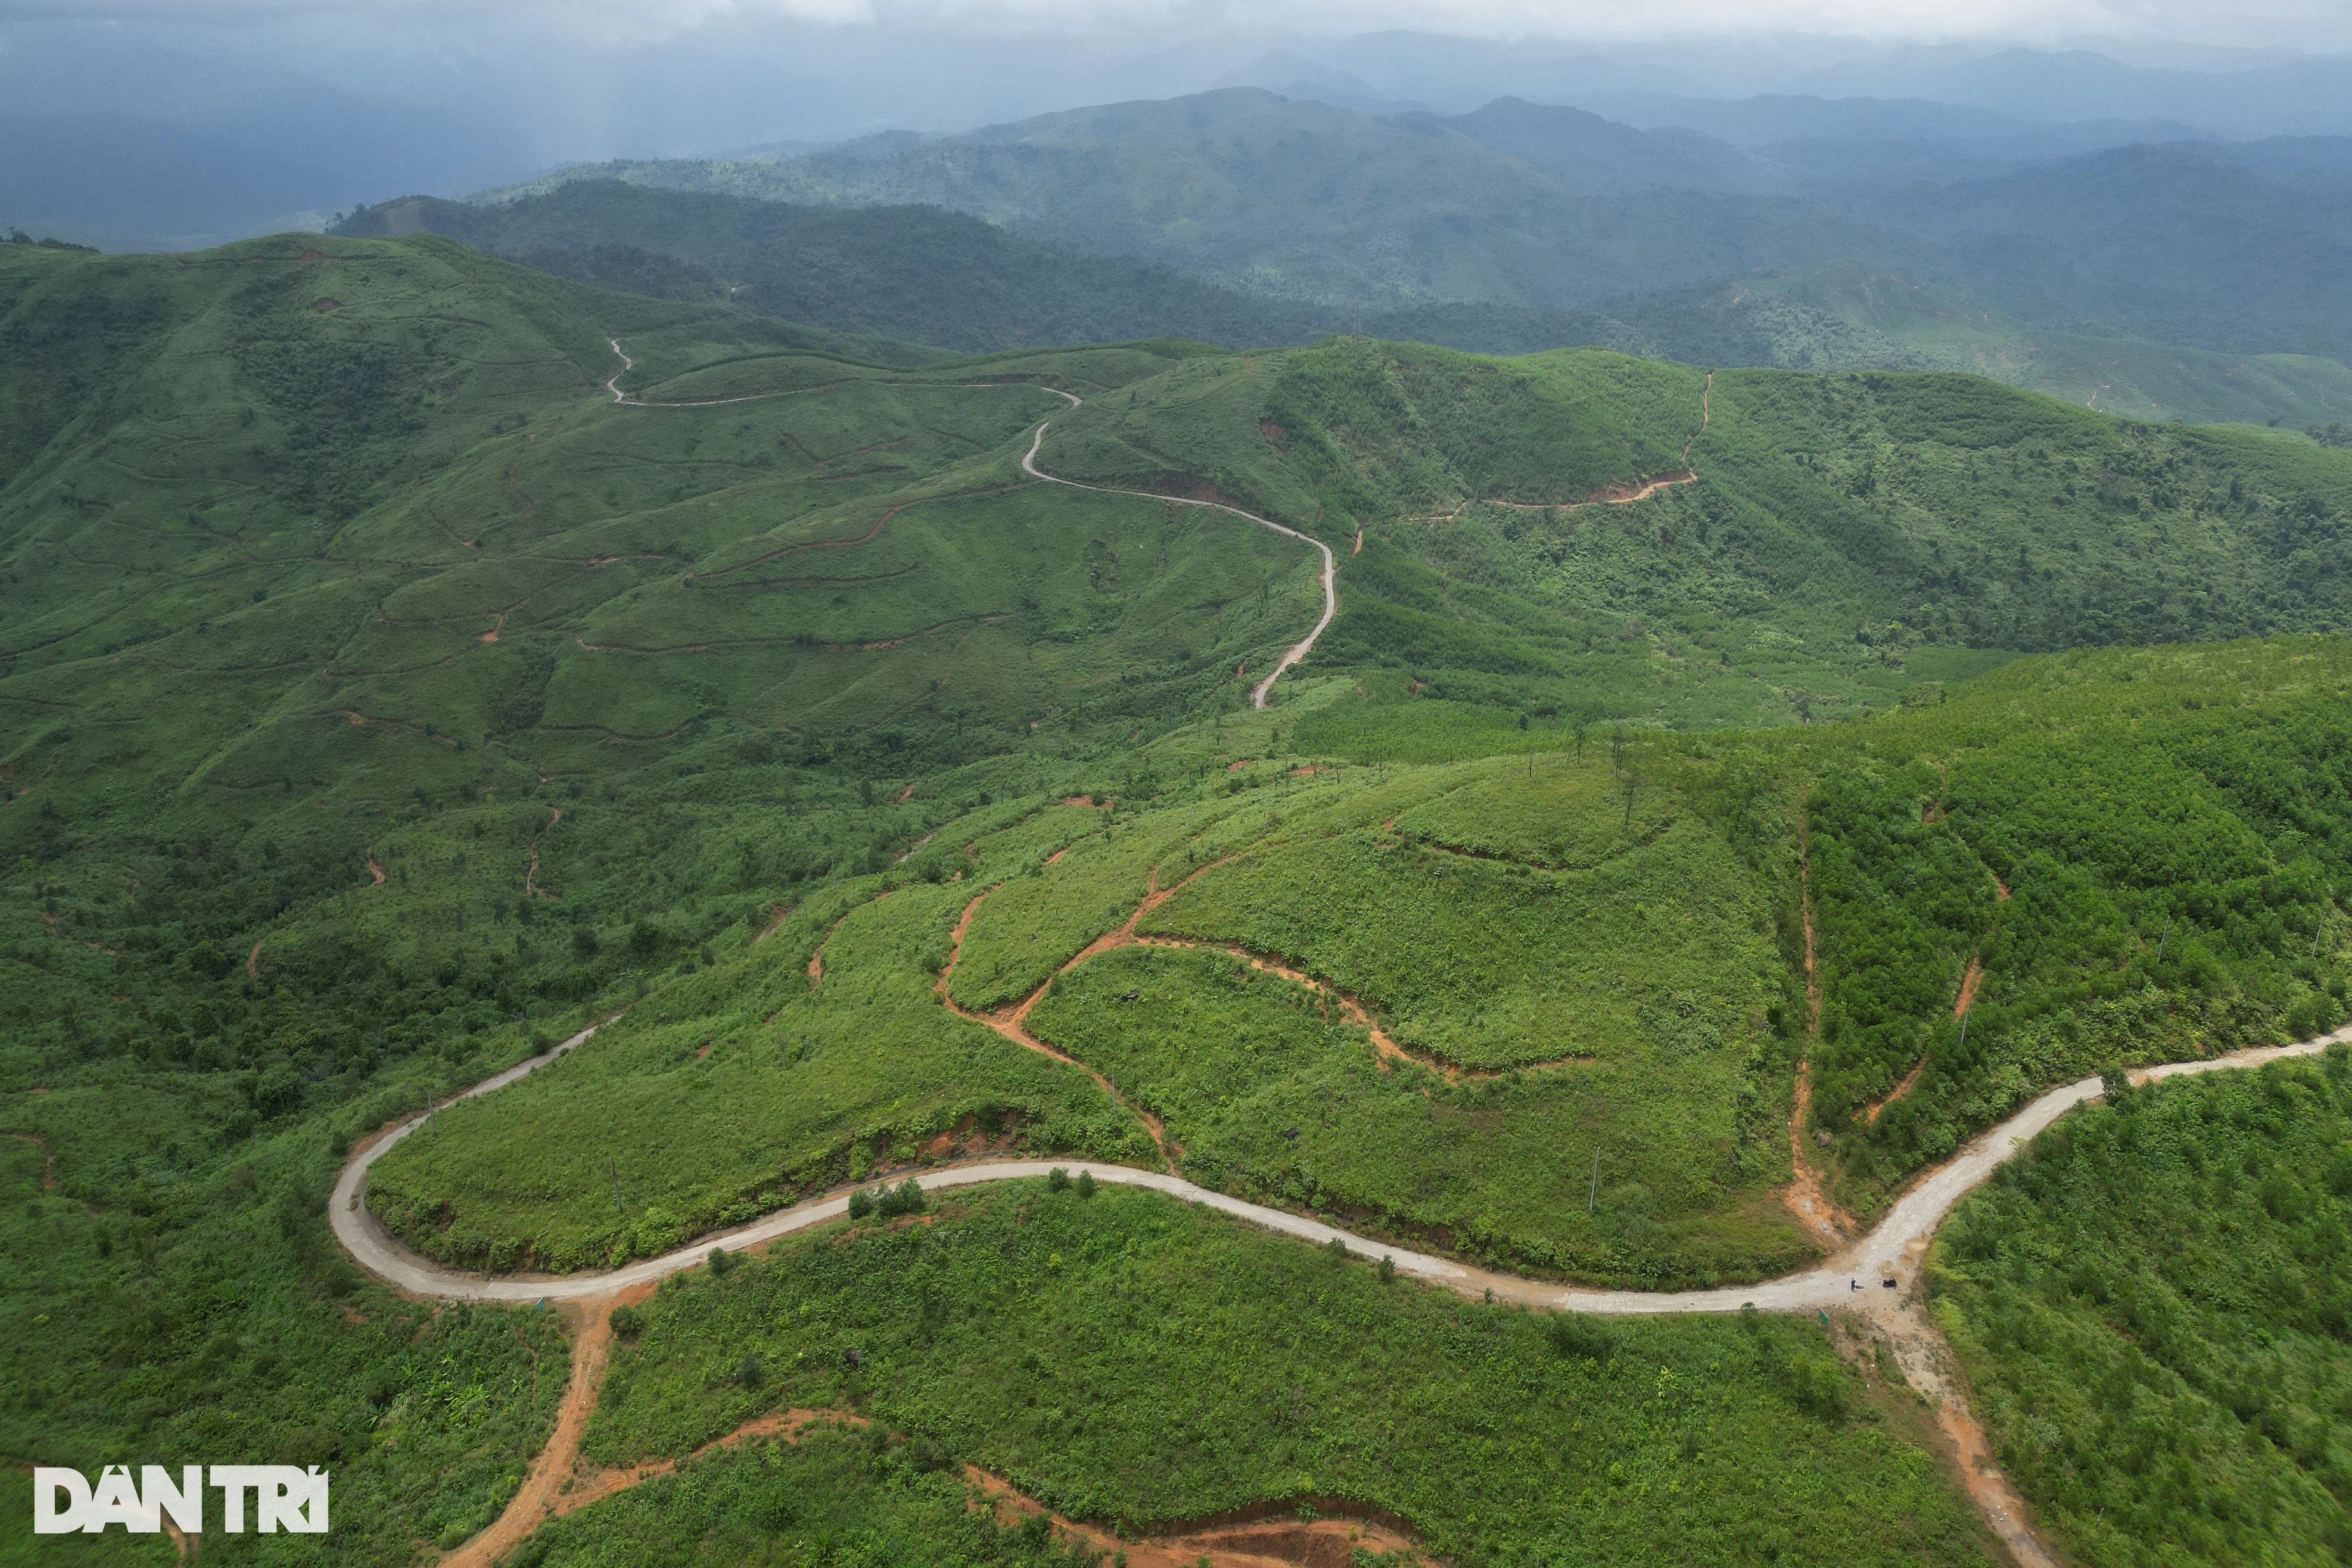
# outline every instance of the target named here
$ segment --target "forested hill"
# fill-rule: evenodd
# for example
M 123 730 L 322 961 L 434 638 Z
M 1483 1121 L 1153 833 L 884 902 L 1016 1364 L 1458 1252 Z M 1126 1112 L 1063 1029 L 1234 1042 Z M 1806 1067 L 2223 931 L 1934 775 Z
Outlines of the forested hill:
M 490 205 L 413 196 L 353 212 L 335 231 L 355 238 L 428 231 L 580 281 L 853 332 L 884 332 L 966 352 L 1171 335 L 1242 348 L 1300 344 L 1339 331 L 1507 355 L 1585 344 L 1693 363 L 1806 369 L 1963 369 L 2131 417 L 2323 426 L 2352 415 L 2352 369 L 2320 356 L 2235 354 L 2035 329 L 1948 287 L 1849 260 L 1685 289 L 1632 294 L 1562 310 L 1510 303 L 1436 302 L 1363 312 L 1203 282 L 1165 267 L 1024 238 L 976 217 L 933 206 L 815 206 L 583 178 Z
M 2352 457 L 2298 436 L 2238 427 L 2182 428 L 2116 420 L 1970 376 L 1696 370 L 1580 350 L 1506 361 L 1345 339 L 1285 354 L 1192 359 L 1066 420 L 1059 458 L 1072 475 L 1142 488 L 1194 485 L 1340 541 L 1364 529 L 1326 658 L 1379 665 L 1387 679 L 1505 705 L 1651 713 L 1673 722 L 1758 722 L 1882 701 L 1922 677 L 1961 673 L 2000 650 L 2169 640 L 2352 625 L 2345 531 L 2352 523 Z M 1637 506 L 1611 502 L 1638 489 L 1628 477 L 1658 482 Z
M 1928 244 L 1832 207 L 1784 196 L 1653 188 L 1629 199 L 1612 182 L 1575 184 L 1435 121 L 1384 118 L 1240 88 L 1173 100 L 1097 106 L 951 137 L 878 136 L 797 157 L 623 163 L 598 172 L 637 184 L 801 203 L 855 205 L 919 203 L 974 214 L 1035 239 L 1166 264 L 1213 283 L 1357 310 L 1452 299 L 1559 309 L 1633 290 L 1695 283 L 1753 269 L 1863 254 L 1901 264 L 1927 253 Z M 496 194 L 498 199 L 545 190 L 575 176 L 570 171 Z
M 979 218 L 931 205 L 812 206 L 594 180 L 569 182 L 543 194 L 486 206 L 415 196 L 353 212 L 335 231 L 356 238 L 430 231 L 572 279 L 665 298 L 710 303 L 846 331 L 877 333 L 966 352 L 1174 335 L 1237 347 L 1311 341 L 1341 323 L 1331 310 L 1216 287 L 1160 266 L 1020 237 Z

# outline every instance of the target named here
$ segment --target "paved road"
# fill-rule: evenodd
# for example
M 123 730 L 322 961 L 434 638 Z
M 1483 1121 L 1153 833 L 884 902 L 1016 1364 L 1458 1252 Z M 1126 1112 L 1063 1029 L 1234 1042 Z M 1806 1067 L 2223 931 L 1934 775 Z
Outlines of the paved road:
M 1886 1277 L 1911 1285 L 1928 1238 L 1953 1205 L 2021 1146 L 2069 1110 L 2102 1092 L 2099 1079 L 2088 1079 L 2051 1091 L 1982 1136 L 1907 1193 L 1869 1235 L 1822 1268 L 1756 1285 L 1681 1292 L 1582 1289 L 1522 1279 L 1366 1239 L 1304 1216 L 1248 1203 L 1165 1173 L 1088 1162 L 1000 1160 L 962 1163 L 914 1173 L 926 1191 L 1045 1174 L 1054 1167 L 1091 1172 L 1097 1181 L 1150 1188 L 1318 1244 L 1339 1238 L 1352 1252 L 1391 1258 L 1400 1272 L 1465 1292 L 1492 1290 L 1496 1298 L 1544 1307 L 1611 1313 L 1735 1311 L 1750 1302 L 1764 1310 L 1796 1311 L 1847 1303 L 1857 1277 L 1867 1287 Z M 418 1295 L 477 1301 L 524 1301 L 588 1298 L 626 1289 L 701 1263 L 714 1247 L 740 1250 L 840 1217 L 847 1212 L 848 1191 L 800 1204 L 667 1254 L 614 1269 L 555 1277 L 485 1277 L 442 1268 L 397 1243 L 363 1204 L 367 1171 L 375 1160 L 426 1121 L 423 1113 L 353 1153 L 339 1178 L 330 1208 L 335 1236 L 357 1261 L 384 1279 Z M 2315 1056 L 2335 1039 L 2352 1039 L 2349 1027 L 2315 1040 L 2150 1068 L 2133 1076 L 2141 1080 L 2255 1066 L 2283 1058 Z M 459 1099 L 487 1095 L 556 1061 L 594 1034 L 593 1026 L 544 1053 L 477 1085 Z

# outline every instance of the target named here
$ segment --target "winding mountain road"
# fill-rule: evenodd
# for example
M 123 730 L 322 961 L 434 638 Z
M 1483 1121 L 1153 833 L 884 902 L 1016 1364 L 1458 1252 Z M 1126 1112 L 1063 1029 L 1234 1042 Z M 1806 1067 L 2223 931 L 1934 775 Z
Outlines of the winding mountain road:
M 1389 1259 L 1399 1272 L 1448 1289 L 1543 1309 L 1619 1314 L 1731 1312 L 1748 1307 L 1784 1313 L 1861 1309 L 1885 1336 L 1909 1383 L 1931 1400 L 1959 1459 L 1963 1483 L 1994 1531 L 2023 1568 L 2055 1568 L 2055 1560 L 2026 1521 L 2023 1505 L 1992 1460 L 1983 1430 L 1969 1413 L 1965 1387 L 1916 1287 L 1932 1236 L 1956 1203 L 2039 1133 L 2104 1090 L 2099 1079 L 2085 1079 L 2043 1094 L 1915 1183 L 1872 1230 L 1816 1268 L 1755 1285 L 1673 1292 L 1588 1289 L 1539 1281 L 1382 1244 L 1307 1217 L 1210 1191 L 1171 1173 L 1095 1163 L 1001 1159 L 950 1163 L 913 1173 L 928 1192 L 1045 1174 L 1056 1166 L 1107 1183 L 1149 1188 L 1303 1240 Z M 489 1277 L 443 1268 L 397 1242 L 366 1205 L 368 1169 L 391 1148 L 429 1124 L 430 1110 L 354 1146 L 334 1187 L 329 1213 L 334 1236 L 356 1261 L 393 1285 L 418 1296 L 478 1302 L 575 1301 L 599 1325 L 609 1304 L 670 1274 L 702 1265 L 714 1249 L 742 1251 L 846 1215 L 849 1189 L 793 1205 L 659 1256 L 606 1270 L 569 1275 Z M 1336 615 L 1335 561 L 1330 547 L 1305 533 L 1223 502 L 1087 484 L 1044 472 L 1036 462 L 1050 420 L 1037 425 L 1020 466 L 1030 478 L 1071 488 L 1216 510 L 1313 545 L 1322 555 L 1323 615 L 1253 690 L 1253 706 L 1264 709 L 1275 682 L 1310 651 Z M 2352 1037 L 2352 1025 L 2316 1039 L 2134 1070 L 2135 1083 L 2311 1057 Z M 485 1080 L 457 1098 L 478 1098 L 553 1065 L 597 1032 L 593 1025 L 554 1047 Z M 496 1527 L 468 1544 L 483 1563 L 530 1531 L 538 1515 L 520 1494 Z M 561 1434 L 532 1468 L 534 1480 L 550 1487 L 571 1462 Z M 617 384 L 633 363 L 613 339 L 624 368 L 604 384 L 616 404 L 633 406 L 697 406 L 708 404 L 647 405 L 627 396 Z M 575 1367 L 575 1396 L 592 1400 L 595 1368 Z M 1042 387 L 1078 407 L 1082 399 L 1058 388 Z M 774 393 L 707 401 L 736 403 Z
M 1023 471 L 1034 479 L 1097 493 L 1124 495 L 1222 511 L 1309 544 L 1320 552 L 1323 563 L 1320 578 L 1324 605 L 1320 617 L 1306 637 L 1286 650 L 1272 670 L 1252 690 L 1253 708 L 1265 710 L 1272 689 L 1280 676 L 1306 657 L 1336 616 L 1336 562 L 1330 547 L 1307 534 L 1226 503 L 1084 483 L 1047 473 L 1036 467 L 1035 459 L 1050 420 L 1039 424 L 1021 464 Z M 718 406 L 786 395 L 782 393 L 755 393 L 723 398 L 651 402 L 629 396 L 619 385 L 620 378 L 635 366 L 617 338 L 607 341 L 622 367 L 603 385 L 617 405 L 635 407 L 698 407 Z M 1084 405 L 1076 394 L 1038 383 L 1012 381 L 959 384 L 960 389 L 1029 386 L 1066 399 L 1074 409 Z
M 1119 1165 L 1069 1161 L 987 1160 L 943 1164 L 913 1173 L 928 1192 L 1047 1173 L 1054 1167 L 1090 1172 L 1097 1181 L 1149 1188 L 1324 1246 L 1336 1239 L 1356 1253 L 1391 1258 L 1398 1271 L 1448 1288 L 1545 1308 L 1618 1314 L 1735 1311 L 1750 1303 L 1764 1310 L 1803 1311 L 1848 1303 L 1853 1281 L 1895 1278 L 1911 1284 L 1932 1233 L 1957 1201 L 2065 1111 L 2102 1093 L 2095 1077 L 2053 1089 L 1969 1144 L 1960 1154 L 1917 1183 L 1867 1235 L 1821 1268 L 1750 1286 L 1675 1292 L 1587 1289 L 1538 1281 L 1391 1246 L 1291 1213 L 1257 1205 L 1164 1173 Z M 356 1261 L 392 1284 L 418 1295 L 479 1302 L 524 1302 L 606 1296 L 704 1263 L 712 1249 L 744 1250 L 845 1215 L 848 1189 L 791 1206 L 666 1254 L 613 1269 L 561 1276 L 487 1277 L 440 1267 L 394 1239 L 364 1204 L 367 1169 L 391 1148 L 425 1125 L 429 1112 L 423 1112 L 353 1151 L 338 1180 L 330 1208 L 333 1233 Z M 2316 1055 L 2336 1040 L 2352 1038 L 2351 1026 L 2317 1039 L 2135 1072 L 2135 1080 L 2170 1078 Z M 457 1099 L 486 1095 L 552 1064 L 593 1035 L 593 1025 L 552 1048 L 485 1080 Z
M 1298 531 L 1225 503 L 1144 491 L 1087 484 L 1046 473 L 1036 466 L 1035 460 L 1050 421 L 1040 422 L 1021 464 L 1024 471 L 1034 479 L 1097 493 L 1131 496 L 1222 511 L 1310 544 L 1320 552 L 1323 563 L 1320 579 L 1325 606 L 1319 618 L 1306 637 L 1287 649 L 1272 670 L 1253 689 L 1252 707 L 1264 710 L 1275 682 L 1310 651 L 1336 615 L 1335 558 L 1328 545 Z M 1050 387 L 1044 388 L 1067 399 L 1075 408 L 1082 401 L 1072 394 Z

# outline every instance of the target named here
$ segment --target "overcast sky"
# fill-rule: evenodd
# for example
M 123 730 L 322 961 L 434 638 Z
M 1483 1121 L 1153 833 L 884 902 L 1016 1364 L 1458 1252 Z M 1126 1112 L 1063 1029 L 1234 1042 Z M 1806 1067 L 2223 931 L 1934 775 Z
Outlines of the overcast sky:
M 1669 6 L 1648 0 L 0 0 L 0 21 L 68 17 L 207 22 L 232 27 L 311 13 L 399 23 L 459 37 L 518 25 L 612 43 L 658 39 L 730 17 L 763 15 L 835 24 L 1020 31 L 1188 34 L 1233 30 L 1330 36 L 1402 26 L 1478 37 L 1612 40 L 1797 33 L 1921 42 L 1990 39 L 2051 45 L 2080 39 L 2178 40 L 2210 46 L 2331 50 L 2352 47 L 2352 0 L 1681 0 Z

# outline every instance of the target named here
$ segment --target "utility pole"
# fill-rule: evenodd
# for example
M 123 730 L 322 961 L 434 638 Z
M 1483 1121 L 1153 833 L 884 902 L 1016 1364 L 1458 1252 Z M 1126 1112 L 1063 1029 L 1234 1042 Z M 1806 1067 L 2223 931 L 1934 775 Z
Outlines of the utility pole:
M 617 1214 L 625 1216 L 625 1209 L 623 1204 L 620 1184 L 618 1181 L 616 1158 L 608 1154 L 608 1163 L 611 1173 Z
M 1597 1186 L 1601 1158 L 1601 1150 L 1596 1142 L 1591 1189 L 1588 1203 L 1588 1215 L 1594 1213 L 1597 1207 Z

